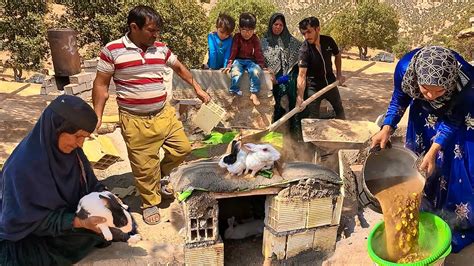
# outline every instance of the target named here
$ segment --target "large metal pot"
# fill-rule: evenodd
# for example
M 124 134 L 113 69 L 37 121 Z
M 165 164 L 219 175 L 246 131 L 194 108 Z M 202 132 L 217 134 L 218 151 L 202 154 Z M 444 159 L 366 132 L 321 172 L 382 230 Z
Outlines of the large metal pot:
M 416 165 L 418 157 L 414 152 L 404 147 L 395 145 L 391 148 L 384 149 L 378 152 L 370 153 L 364 163 L 362 173 L 362 178 L 359 179 L 359 200 L 363 205 L 368 207 L 377 212 L 382 213 L 380 205 L 374 194 L 381 190 L 380 182 L 377 187 L 373 186 L 373 182 L 369 182 L 378 179 L 383 179 L 388 181 L 382 184 L 386 185 L 386 189 L 391 186 L 398 180 L 392 177 L 401 177 L 420 178 L 424 184 L 425 179 L 418 170 Z M 400 178 L 400 181 L 407 180 Z
M 81 72 L 80 57 L 78 51 L 76 39 L 77 32 L 71 29 L 49 29 L 47 32 L 48 40 L 51 49 L 51 53 L 55 74 L 55 76 L 66 77 L 77 74 Z

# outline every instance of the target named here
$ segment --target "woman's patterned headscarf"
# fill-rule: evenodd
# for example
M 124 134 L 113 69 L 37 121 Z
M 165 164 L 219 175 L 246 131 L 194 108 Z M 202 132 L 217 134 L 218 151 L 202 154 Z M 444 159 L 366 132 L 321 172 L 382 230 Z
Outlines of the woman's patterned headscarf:
M 449 49 L 437 46 L 428 46 L 419 50 L 413 57 L 402 80 L 402 90 L 413 98 L 426 100 L 420 91 L 419 85 L 431 85 L 443 87 L 446 91 L 442 96 L 434 100 L 428 101 L 433 108 L 438 109 L 442 107 L 451 100 L 452 97 L 459 92 L 461 87 L 458 87 L 459 68 L 457 61 L 452 53 Z
M 273 73 L 277 74 L 281 71 L 283 75 L 287 75 L 297 63 L 298 59 L 298 54 L 301 42 L 291 35 L 287 27 L 284 15 L 280 13 L 276 13 L 270 18 L 268 28 L 261 43 L 266 65 L 271 69 Z M 281 20 L 284 27 L 282 33 L 278 36 L 273 34 L 272 27 L 276 20 Z

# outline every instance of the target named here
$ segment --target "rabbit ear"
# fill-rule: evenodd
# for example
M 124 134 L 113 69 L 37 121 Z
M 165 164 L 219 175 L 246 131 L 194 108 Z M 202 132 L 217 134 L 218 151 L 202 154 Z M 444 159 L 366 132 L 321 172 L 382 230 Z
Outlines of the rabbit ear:
M 239 147 L 239 145 L 238 141 L 234 140 L 232 141 L 231 154 L 235 154 L 234 155 L 238 153 Z
M 249 150 L 253 152 L 259 151 L 258 150 L 258 146 L 254 144 L 250 143 L 247 143 L 243 145 Z

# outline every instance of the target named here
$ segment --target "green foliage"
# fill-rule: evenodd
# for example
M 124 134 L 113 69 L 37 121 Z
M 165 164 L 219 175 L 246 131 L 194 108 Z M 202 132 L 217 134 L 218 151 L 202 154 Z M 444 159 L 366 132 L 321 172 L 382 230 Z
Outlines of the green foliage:
M 471 53 L 474 48 L 474 37 L 463 39 L 456 38 L 459 32 L 470 27 L 469 19 L 470 15 L 474 13 L 474 5 L 468 9 L 468 10 L 457 22 L 445 30 L 441 32 L 434 36 L 430 44 L 441 45 L 452 49 L 460 53 L 467 61 L 474 60 L 474 58 Z
M 209 25 L 208 27 L 209 31 L 216 31 L 215 23 L 219 13 L 226 13 L 231 16 L 236 20 L 236 28 L 235 32 L 239 31 L 238 30 L 238 20 L 241 13 L 246 12 L 250 12 L 256 16 L 257 20 L 256 34 L 261 37 L 267 30 L 268 26 L 268 22 L 272 14 L 276 11 L 276 7 L 271 1 L 267 0 L 226 0 L 224 1 L 219 1 L 215 7 L 211 11 L 209 15 Z
M 59 25 L 65 27 L 71 27 L 79 32 L 78 39 L 79 46 L 90 44 L 83 57 L 93 57 L 98 55 L 100 47 L 109 42 L 119 38 L 124 35 L 127 30 L 126 24 L 128 12 L 135 6 L 139 4 L 149 5 L 155 9 L 162 17 L 164 21 L 164 25 L 160 32 L 160 41 L 165 42 L 173 51 L 179 57 L 180 61 L 189 67 L 195 67 L 200 66 L 207 48 L 206 43 L 207 21 L 204 11 L 196 1 L 178 0 L 145 1 L 143 0 L 121 1 L 77 1 L 65 1 L 67 8 L 67 12 L 65 16 L 60 19 Z
M 155 9 L 160 13 L 164 20 L 164 25 L 161 34 L 161 40 L 167 44 L 178 57 L 180 61 L 190 68 L 197 68 L 201 66 L 204 56 L 207 51 L 207 18 L 203 9 L 196 1 L 182 0 L 163 0 L 156 3 Z
M 392 47 L 392 51 L 395 56 L 399 59 L 404 55 L 409 52 L 412 48 L 412 47 L 408 39 L 404 38 L 400 38 L 397 43 Z
M 22 69 L 28 70 L 40 68 L 42 62 L 46 57 L 48 53 L 48 47 L 46 39 L 46 27 L 44 21 L 44 17 L 47 12 L 47 4 L 41 1 L 39 2 L 3 1 L 0 5 L 0 48 L 11 53 L 11 57 L 6 65 L 13 68 L 15 73 L 20 73 L 15 75 L 15 79 L 21 78 Z
M 394 9 L 387 5 L 374 0 L 368 0 L 360 2 L 355 8 L 347 10 L 347 12 L 338 13 L 330 23 L 329 27 L 331 36 L 335 36 L 336 40 L 345 46 L 357 46 L 361 52 L 361 58 L 366 56 L 367 52 L 367 48 L 390 49 L 397 42 L 398 30 L 398 18 Z

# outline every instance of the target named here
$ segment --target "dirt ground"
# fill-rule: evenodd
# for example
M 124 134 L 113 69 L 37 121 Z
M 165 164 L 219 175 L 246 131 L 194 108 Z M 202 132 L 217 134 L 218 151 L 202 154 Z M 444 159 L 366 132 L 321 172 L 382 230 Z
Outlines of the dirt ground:
M 125 203 L 129 205 L 142 233 L 144 240 L 138 245 L 131 248 L 122 243 L 114 244 L 105 253 L 101 250 L 94 252 L 80 264 L 89 265 L 100 260 L 115 261 L 120 258 L 129 260 L 138 257 L 143 260 L 133 260 L 142 263 L 151 256 L 161 259 L 162 263 L 182 263 L 183 228 L 184 224 L 180 207 L 176 202 L 164 201 L 161 206 L 166 209 L 163 213 L 163 222 L 155 226 L 149 226 L 143 223 L 140 214 L 140 200 L 135 194 L 124 198 Z M 345 206 L 345 214 L 342 218 L 341 222 L 347 230 L 338 239 L 335 252 L 331 254 L 310 253 L 299 256 L 286 265 L 368 265 L 372 264 L 367 254 L 366 247 L 366 239 L 371 226 L 382 219 L 381 215 L 369 210 L 358 210 L 356 202 L 348 200 Z M 393 74 L 395 63 L 378 63 L 360 75 L 347 81 L 345 85 L 339 88 L 342 97 L 347 119 L 373 121 L 381 114 L 385 112 L 392 92 Z M 31 129 L 50 99 L 34 93 L 19 94 L 11 95 L 12 89 L 0 85 L 0 166 L 18 143 Z M 116 163 L 107 169 L 96 171 L 98 178 L 104 181 L 110 189 L 117 187 L 126 188 L 133 185 L 133 178 L 127 158 L 126 149 L 118 129 L 109 135 L 118 150 L 123 161 Z M 261 253 L 261 238 L 252 238 L 241 241 L 234 241 L 225 244 L 225 263 L 231 265 L 261 265 L 263 261 Z M 472 245 L 458 255 L 449 255 L 446 265 L 460 265 L 472 258 L 474 247 Z M 343 68 L 346 74 L 359 68 L 369 62 L 343 58 Z M 115 112 L 111 107 L 110 112 Z

